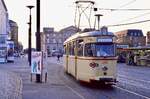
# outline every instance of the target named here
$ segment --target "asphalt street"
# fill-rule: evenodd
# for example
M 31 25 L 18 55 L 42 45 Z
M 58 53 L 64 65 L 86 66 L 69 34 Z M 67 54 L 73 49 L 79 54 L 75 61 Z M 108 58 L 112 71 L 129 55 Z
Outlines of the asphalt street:
M 72 76 L 65 74 L 63 69 L 62 62 L 63 64 L 62 59 L 59 61 L 57 61 L 56 57 L 52 57 L 54 58 L 48 58 L 46 62 L 45 68 L 48 73 L 48 78 L 46 84 L 44 81 L 44 75 L 43 78 L 43 83 L 36 83 L 35 80 L 35 75 L 33 75 L 33 80 L 31 83 L 30 78 L 30 68 L 28 65 L 27 59 L 25 58 L 17 58 L 14 63 L 2 64 L 0 66 L 1 70 L 5 70 L 13 72 L 20 76 L 22 79 L 23 86 L 22 90 L 23 95 L 23 99 L 150 99 L 150 77 L 149 79 L 150 71 L 150 67 L 146 67 L 128 66 L 124 64 L 118 64 L 117 67 L 118 82 L 117 84 L 112 86 L 113 87 L 103 87 L 96 84 L 94 86 L 93 84 L 81 83 L 75 80 Z

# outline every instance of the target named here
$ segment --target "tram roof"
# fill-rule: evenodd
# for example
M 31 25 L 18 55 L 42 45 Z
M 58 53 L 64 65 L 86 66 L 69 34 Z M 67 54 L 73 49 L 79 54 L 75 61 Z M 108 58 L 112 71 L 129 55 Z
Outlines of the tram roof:
M 65 43 L 71 40 L 78 38 L 86 37 L 99 36 L 113 36 L 115 35 L 111 32 L 109 32 L 105 33 L 97 30 L 97 31 L 83 32 L 78 32 L 67 39 L 64 43 Z

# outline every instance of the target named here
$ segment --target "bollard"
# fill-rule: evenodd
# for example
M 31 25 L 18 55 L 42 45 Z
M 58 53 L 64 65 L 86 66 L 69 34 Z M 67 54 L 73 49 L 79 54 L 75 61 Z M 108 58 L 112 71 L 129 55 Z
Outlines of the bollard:
M 31 72 L 30 80 L 32 83 L 32 74 Z
M 45 84 L 47 81 L 47 71 L 45 74 Z

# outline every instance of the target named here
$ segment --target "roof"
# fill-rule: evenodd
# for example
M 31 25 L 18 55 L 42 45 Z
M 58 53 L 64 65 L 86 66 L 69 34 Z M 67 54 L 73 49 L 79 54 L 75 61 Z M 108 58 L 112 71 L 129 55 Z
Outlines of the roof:
M 64 43 L 65 43 L 71 40 L 78 38 L 86 37 L 95 36 L 113 36 L 115 35 L 111 32 L 104 33 L 100 31 L 93 31 L 89 32 L 82 32 L 84 33 L 80 32 L 79 32 L 73 35 L 67 39 Z

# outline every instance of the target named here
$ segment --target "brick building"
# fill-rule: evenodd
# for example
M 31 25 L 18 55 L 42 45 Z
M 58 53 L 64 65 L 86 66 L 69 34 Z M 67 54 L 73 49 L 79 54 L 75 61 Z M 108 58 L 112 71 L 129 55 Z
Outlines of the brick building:
M 43 37 L 41 37 L 45 40 L 45 48 L 44 46 L 43 44 L 43 48 L 44 48 L 48 49 L 47 50 L 47 55 L 50 56 L 51 56 L 54 51 L 57 51 L 63 53 L 63 42 L 69 37 L 78 31 L 78 28 L 77 28 L 73 26 L 69 26 L 69 27 L 62 29 L 58 32 L 54 31 L 54 28 L 50 27 L 47 27 L 43 28 Z M 44 42 L 43 40 L 42 42 Z
M 150 45 L 150 31 L 148 31 L 147 34 L 147 45 Z
M 129 47 L 130 47 L 145 46 L 146 44 L 146 36 L 144 36 L 142 30 L 136 29 L 129 29 L 121 31 L 115 33 L 115 34 L 117 38 L 117 43 L 120 44 L 125 45 L 129 45 Z

